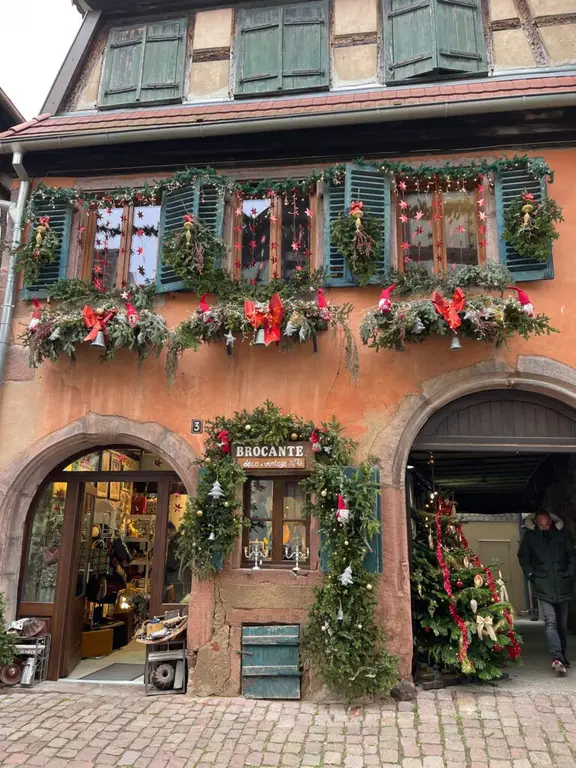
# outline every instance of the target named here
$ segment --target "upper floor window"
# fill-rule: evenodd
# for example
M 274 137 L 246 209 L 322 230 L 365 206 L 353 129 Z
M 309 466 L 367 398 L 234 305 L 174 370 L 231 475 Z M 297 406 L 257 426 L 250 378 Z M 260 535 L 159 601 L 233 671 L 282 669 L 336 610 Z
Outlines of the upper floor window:
M 388 82 L 402 81 L 409 78 L 428 77 L 434 75 L 462 73 L 475 74 L 487 72 L 486 49 L 482 20 L 480 0 L 423 0 L 419 2 L 408 2 L 404 0 L 385 0 L 385 23 L 384 36 L 385 40 L 386 78 Z
M 438 189 L 421 191 L 408 189 L 401 194 L 397 206 L 398 264 L 404 267 L 412 262 L 425 268 L 430 274 L 458 269 L 464 266 L 484 263 L 486 250 L 486 231 L 485 194 L 475 189 L 461 189 L 453 191 L 445 191 Z
M 139 104 L 163 103 L 180 100 L 182 96 L 183 77 L 187 24 L 186 20 L 169 20 L 127 28 L 117 28 L 110 31 L 108 48 L 107 48 L 101 89 L 100 106 L 105 107 L 127 106 Z
M 91 282 L 102 292 L 111 292 L 126 285 L 134 286 L 156 281 L 159 247 L 159 231 L 161 206 L 125 206 L 123 207 L 101 209 L 95 212 L 93 223 L 94 231 L 93 246 L 86 255 L 87 265 L 85 272 L 89 274 Z
M 327 88 L 329 84 L 328 15 L 328 0 L 317 1 L 264 8 L 260 7 L 239 9 L 238 15 L 236 96 Z
M 313 236 L 311 201 L 310 196 L 287 198 L 283 199 L 275 194 L 267 198 L 255 199 L 237 200 L 235 211 L 235 253 L 234 272 L 253 284 L 265 283 L 272 279 L 288 279 L 299 269 L 310 264 L 312 234 Z

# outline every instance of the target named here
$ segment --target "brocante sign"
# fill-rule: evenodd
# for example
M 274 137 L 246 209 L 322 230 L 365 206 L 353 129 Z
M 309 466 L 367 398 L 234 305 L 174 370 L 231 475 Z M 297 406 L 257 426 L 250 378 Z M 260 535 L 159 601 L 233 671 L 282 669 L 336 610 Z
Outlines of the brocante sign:
M 251 469 L 266 470 L 289 470 L 294 469 L 305 470 L 309 468 L 309 463 L 314 454 L 309 443 L 305 442 L 295 442 L 281 445 L 264 444 L 260 445 L 248 445 L 236 444 L 232 446 L 232 455 L 240 466 L 247 470 Z

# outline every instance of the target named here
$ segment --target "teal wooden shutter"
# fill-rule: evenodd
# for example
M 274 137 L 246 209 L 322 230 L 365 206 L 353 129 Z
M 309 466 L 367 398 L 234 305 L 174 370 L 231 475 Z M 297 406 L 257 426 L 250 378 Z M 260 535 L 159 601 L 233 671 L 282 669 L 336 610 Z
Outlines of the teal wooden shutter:
M 41 268 L 38 280 L 33 284 L 24 286 L 23 295 L 24 299 L 43 298 L 49 296 L 49 287 L 60 279 L 66 278 L 70 240 L 72 216 L 72 207 L 66 202 L 52 204 L 48 203 L 41 203 L 35 204 L 35 212 L 38 217 L 50 216 L 50 227 L 59 238 L 60 248 L 56 259 L 52 263 Z M 35 234 L 32 227 L 28 236 L 33 238 Z
M 375 534 L 369 542 L 369 550 L 364 559 L 364 564 L 368 572 L 373 573 L 382 573 L 383 568 L 382 545 L 382 530 Z M 373 471 L 373 480 L 378 486 L 378 490 L 375 497 L 374 512 L 375 517 L 381 525 L 381 504 L 380 483 L 380 471 L 376 466 Z
M 387 81 L 396 81 L 428 74 L 436 69 L 436 54 L 432 0 L 424 0 L 416 2 L 412 0 L 387 0 L 385 37 Z
M 103 87 L 100 101 L 102 106 L 114 106 L 133 103 L 138 99 L 140 86 L 145 33 L 145 26 L 128 29 L 115 29 L 110 31 L 109 45 L 106 55 L 103 82 Z
M 390 181 L 373 166 L 348 165 L 346 171 L 345 185 L 326 185 L 324 199 L 325 223 L 325 241 L 326 267 L 329 273 L 328 284 L 332 286 L 350 286 L 356 283 L 345 259 L 331 243 L 331 230 L 332 224 L 342 212 L 349 211 L 352 200 L 363 200 L 366 213 L 378 218 L 383 231 L 382 248 L 379 260 L 379 272 L 387 272 L 389 267 L 390 247 Z M 376 275 L 370 282 L 379 284 L 380 278 Z
M 140 102 L 153 102 L 175 100 L 182 97 L 182 86 L 187 24 L 185 20 L 171 20 L 148 25 L 146 29 L 146 39 L 141 83 Z
M 180 189 L 164 196 L 163 201 L 160 226 L 160 244 L 164 234 L 181 228 L 183 224 L 183 217 L 186 213 L 198 217 L 199 195 L 199 180 L 194 184 Z M 162 246 L 160 245 L 156 284 L 158 293 L 183 290 L 185 285 L 170 267 L 163 264 L 162 255 Z
M 224 198 L 223 194 L 218 188 L 213 185 L 202 185 L 200 191 L 200 197 L 198 207 L 198 218 L 217 236 L 222 238 L 224 204 Z M 218 262 L 215 267 L 219 269 L 222 265 Z
M 294 90 L 327 87 L 329 80 L 328 53 L 328 10 L 325 2 L 308 2 L 296 6 L 286 7 L 283 11 L 282 40 L 282 81 L 280 87 L 284 90 Z
M 235 95 L 250 95 L 250 94 L 276 91 L 281 88 L 281 55 L 282 49 L 281 8 L 250 8 L 238 10 L 238 19 L 237 82 Z
M 331 241 L 331 230 L 333 222 L 346 210 L 346 185 L 326 184 L 324 190 L 324 230 L 325 234 L 324 241 L 324 265 L 328 273 L 327 284 L 333 286 L 343 286 L 351 284 L 349 271 L 344 257 L 340 254 Z
M 525 281 L 550 279 L 554 277 L 553 261 L 551 248 L 548 260 L 544 262 L 525 258 L 518 255 L 511 245 L 502 240 L 501 234 L 504 230 L 504 215 L 506 210 L 524 191 L 533 193 L 536 200 L 546 199 L 546 179 L 535 179 L 522 169 L 512 169 L 498 174 L 495 181 L 496 211 L 498 229 L 500 262 L 506 265 L 516 281 Z
M 364 204 L 364 211 L 368 214 L 377 218 L 380 222 L 382 229 L 382 247 L 378 263 L 379 273 L 387 272 L 389 267 L 390 227 L 390 181 L 374 167 L 350 165 L 347 170 L 346 183 L 346 210 L 349 210 L 352 200 L 362 200 Z M 376 275 L 370 282 L 379 284 L 382 280 Z
M 300 625 L 269 625 L 267 626 L 246 626 L 242 628 L 242 664 L 242 693 L 244 697 L 254 699 L 300 699 L 300 680 L 301 676 L 299 655 L 300 637 Z
M 481 15 L 480 0 L 435 0 L 435 24 L 437 44 L 437 66 L 441 72 L 459 72 L 478 73 L 487 71 L 486 58 L 486 48 Z
M 434 73 L 481 73 L 487 71 L 485 42 L 481 14 L 480 0 L 387 0 L 387 24 L 385 29 L 387 80 L 392 82 L 425 76 Z

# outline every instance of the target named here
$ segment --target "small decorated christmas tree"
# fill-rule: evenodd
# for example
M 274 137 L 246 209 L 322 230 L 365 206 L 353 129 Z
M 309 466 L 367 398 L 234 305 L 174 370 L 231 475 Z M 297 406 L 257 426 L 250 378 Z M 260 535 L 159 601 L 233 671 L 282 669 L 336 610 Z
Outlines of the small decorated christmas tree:
M 4 614 L 4 601 L 2 593 L 0 593 L 0 666 L 8 665 L 13 661 L 14 655 L 14 640 L 10 635 L 6 634 Z
M 491 569 L 484 566 L 470 548 L 456 517 L 453 502 L 438 494 L 435 498 L 435 513 L 416 513 L 414 518 L 415 530 L 413 545 L 412 589 L 415 644 L 420 661 L 450 673 L 456 673 L 483 680 L 493 680 L 502 676 L 502 669 L 507 663 L 517 660 L 521 653 L 519 636 L 515 633 L 512 610 L 500 572 L 494 575 Z

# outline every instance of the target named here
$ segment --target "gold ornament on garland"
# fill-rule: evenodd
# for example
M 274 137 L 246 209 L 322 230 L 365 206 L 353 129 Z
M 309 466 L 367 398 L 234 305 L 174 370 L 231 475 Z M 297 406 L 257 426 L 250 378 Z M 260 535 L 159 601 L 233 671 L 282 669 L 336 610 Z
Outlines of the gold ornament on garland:
M 484 579 L 482 575 L 480 574 L 476 574 L 474 578 L 474 586 L 478 589 L 482 587 L 484 583 Z

